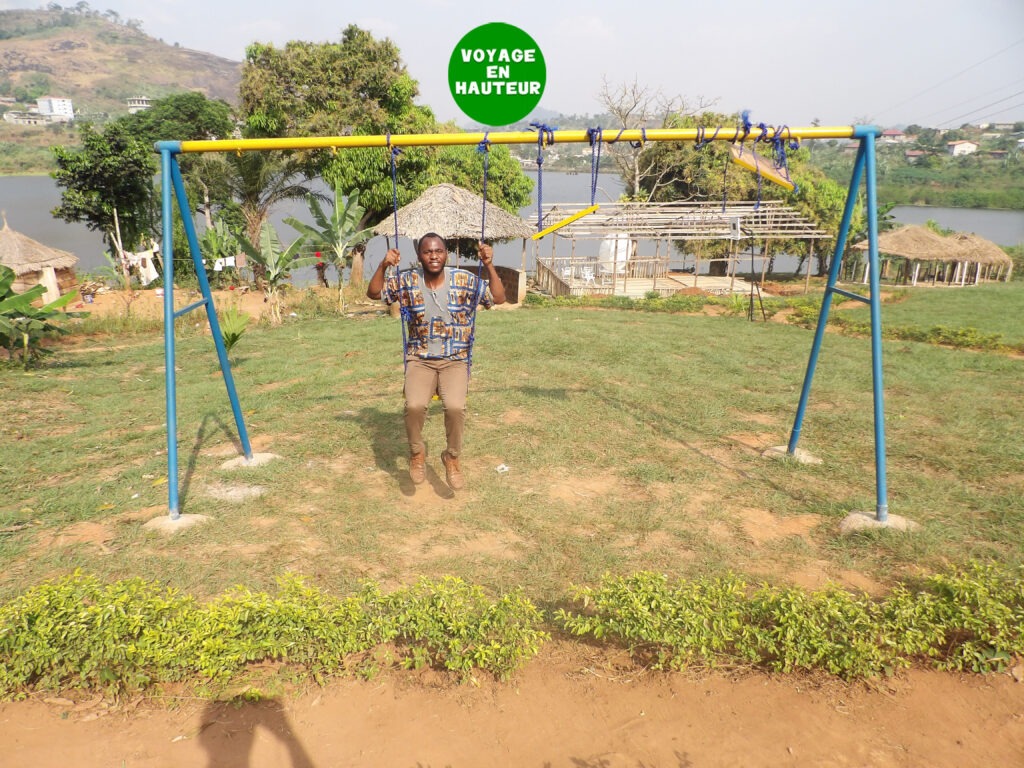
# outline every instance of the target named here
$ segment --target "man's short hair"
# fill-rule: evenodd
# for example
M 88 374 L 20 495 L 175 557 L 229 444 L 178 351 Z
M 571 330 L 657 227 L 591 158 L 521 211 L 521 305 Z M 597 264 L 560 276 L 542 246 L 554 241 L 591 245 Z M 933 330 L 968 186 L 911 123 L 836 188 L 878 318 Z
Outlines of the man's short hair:
M 440 240 L 446 251 L 448 251 L 447 243 L 443 237 L 436 233 L 432 232 L 428 232 L 419 239 L 416 244 L 416 251 L 418 256 L 421 244 L 428 238 L 436 238 Z

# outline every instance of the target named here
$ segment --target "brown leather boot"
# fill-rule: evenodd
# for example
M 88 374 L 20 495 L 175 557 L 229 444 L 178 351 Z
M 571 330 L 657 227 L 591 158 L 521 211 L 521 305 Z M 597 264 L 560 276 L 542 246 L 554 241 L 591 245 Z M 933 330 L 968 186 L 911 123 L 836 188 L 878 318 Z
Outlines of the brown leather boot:
M 425 467 L 426 451 L 411 455 L 409 469 L 411 481 L 415 484 L 422 484 L 426 478 L 426 465 Z
M 465 480 L 460 468 L 458 458 L 450 455 L 447 451 L 442 453 L 441 459 L 446 471 L 446 476 L 447 482 L 453 490 L 462 490 L 465 486 Z

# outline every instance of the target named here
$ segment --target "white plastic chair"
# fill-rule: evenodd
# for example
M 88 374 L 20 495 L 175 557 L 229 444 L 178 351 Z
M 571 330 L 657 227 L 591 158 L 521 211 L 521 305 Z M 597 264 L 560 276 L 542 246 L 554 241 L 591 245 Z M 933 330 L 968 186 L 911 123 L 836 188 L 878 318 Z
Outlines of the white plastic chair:
M 585 285 L 596 285 L 595 273 L 593 267 L 587 266 L 581 267 L 581 276 Z

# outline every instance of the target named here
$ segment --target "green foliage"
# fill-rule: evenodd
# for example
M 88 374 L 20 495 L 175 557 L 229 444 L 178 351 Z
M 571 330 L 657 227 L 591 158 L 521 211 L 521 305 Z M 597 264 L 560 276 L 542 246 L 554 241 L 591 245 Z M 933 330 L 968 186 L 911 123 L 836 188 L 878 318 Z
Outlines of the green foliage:
M 340 43 L 287 42 L 283 48 L 258 43 L 247 47 L 240 88 L 242 110 L 249 134 L 263 136 L 331 135 L 362 133 L 400 132 L 407 126 L 413 113 L 425 110 L 412 104 L 418 90 L 417 82 L 410 77 L 401 61 L 398 48 L 388 39 L 376 40 L 371 33 L 350 24 L 343 32 Z
M 244 223 L 244 235 L 252 242 L 256 241 L 273 207 L 285 201 L 305 198 L 312 192 L 307 183 L 308 178 L 300 161 L 287 153 L 256 151 L 239 153 L 220 153 L 204 157 L 202 162 L 193 168 L 193 178 L 202 179 L 210 199 L 210 204 L 220 210 L 220 219 L 227 213 L 239 217 Z
M 588 307 L 662 313 L 684 313 L 699 312 L 704 305 L 711 301 L 707 296 L 695 295 L 648 296 L 644 298 L 634 299 L 624 296 L 603 296 L 595 295 L 554 297 L 531 293 L 526 295 L 522 306 L 536 308 L 563 307 L 569 308 Z
M 881 601 L 850 593 L 833 586 L 817 592 L 767 586 L 754 590 L 735 576 L 672 584 L 661 574 L 640 573 L 627 577 L 605 576 L 599 588 L 575 588 L 574 599 L 581 604 L 581 612 L 558 610 L 555 619 L 572 634 L 610 640 L 625 645 L 638 661 L 662 669 L 679 669 L 690 666 L 757 665 L 775 671 L 820 670 L 846 678 L 867 678 L 923 661 L 939 669 L 981 672 L 997 670 L 1010 658 L 1024 653 L 1024 570 L 973 564 L 927 578 L 916 592 L 900 585 Z
M 41 307 L 33 307 L 33 302 L 42 297 L 46 290 L 44 286 L 38 285 L 21 294 L 14 292 L 13 285 L 16 275 L 10 268 L 0 264 L 0 346 L 7 350 L 9 357 L 12 362 L 20 351 L 23 367 L 27 370 L 32 363 L 48 352 L 40 343 L 47 335 L 67 332 L 66 327 L 54 321 L 69 316 L 59 310 L 78 297 L 76 292 L 69 293 L 52 302 Z
M 487 670 L 504 679 L 535 655 L 549 635 L 539 628 L 542 613 L 518 590 L 491 601 L 479 586 L 471 585 L 456 577 L 446 577 L 438 581 L 420 579 L 415 585 L 395 591 L 383 603 L 386 615 L 391 618 L 395 642 L 406 651 L 401 663 L 408 667 L 439 666 L 458 673 L 467 680 L 476 669 Z
M 230 353 L 244 333 L 251 318 L 248 314 L 243 312 L 236 307 L 232 306 L 222 312 L 218 318 L 226 351 Z
M 345 311 L 343 275 L 346 266 L 353 266 L 353 277 L 358 269 L 361 278 L 362 270 L 361 256 L 353 265 L 353 251 L 355 247 L 364 243 L 372 236 L 372 229 L 359 227 L 365 210 L 359 203 L 359 192 L 353 192 L 346 201 L 341 188 L 340 184 L 334 188 L 334 204 L 330 216 L 326 215 L 318 199 L 311 195 L 306 198 L 316 226 L 312 226 L 291 217 L 284 221 L 307 239 L 309 249 L 316 249 L 318 259 L 325 253 L 327 262 L 333 265 L 338 275 L 338 307 L 341 312 Z
M 124 250 L 131 251 L 153 231 L 155 218 L 151 180 L 157 169 L 156 159 L 151 146 L 146 145 L 124 123 L 114 122 L 98 132 L 87 124 L 81 127 L 82 149 L 73 151 L 60 146 L 52 148 L 58 165 L 54 175 L 58 186 L 63 188 L 60 205 L 52 212 L 55 217 L 74 222 L 83 221 L 90 229 L 101 231 L 106 242 L 119 254 Z
M 149 108 L 118 119 L 134 131 L 140 140 L 150 145 L 160 140 L 198 140 L 230 138 L 234 125 L 231 118 L 231 108 L 226 102 L 207 98 L 203 93 L 193 91 L 171 95 L 153 100 Z
M 468 679 L 477 671 L 505 678 L 534 655 L 548 635 L 539 629 L 542 614 L 517 591 L 490 601 L 480 588 L 450 577 L 436 582 L 424 580 L 388 595 L 369 583 L 354 595 L 338 599 L 290 574 L 279 579 L 276 595 L 235 587 L 205 605 L 156 583 L 137 578 L 102 584 L 96 577 L 78 573 L 34 587 L 0 607 L 0 696 L 22 695 L 30 691 L 67 688 L 97 688 L 113 692 L 139 691 L 157 682 L 198 679 L 213 692 L 244 676 L 250 664 L 272 661 L 289 664 L 299 677 L 323 681 L 326 677 L 360 668 L 360 656 L 383 644 L 395 642 L 405 650 L 404 666 L 438 665 Z
M 31 689 L 102 688 L 117 690 L 138 690 L 154 680 L 181 677 L 177 662 L 189 641 L 187 633 L 195 607 L 192 599 L 138 578 L 103 585 L 94 577 L 78 573 L 31 589 L 0 608 L 0 693 L 8 695 Z
M 350 24 L 336 43 L 287 42 L 283 48 L 256 43 L 247 49 L 240 90 L 246 133 L 253 136 L 368 135 L 449 132 L 459 130 L 450 125 L 438 125 L 430 109 L 413 103 L 419 86 L 408 74 L 397 47 L 389 39 L 377 40 L 367 31 Z M 392 208 L 394 201 L 388 149 L 382 148 L 355 148 L 333 153 L 323 150 L 305 155 L 306 170 L 312 175 L 318 173 L 338 192 L 348 196 L 358 191 L 363 212 L 359 228 L 379 222 Z M 398 158 L 398 205 L 408 204 L 431 185 L 448 181 L 478 192 L 482 183 L 482 159 L 473 147 L 406 147 Z M 505 147 L 492 147 L 487 199 L 512 213 L 528 203 L 531 183 Z
M 200 239 L 200 247 L 204 260 L 210 264 L 206 270 L 207 277 L 212 287 L 216 288 L 228 278 L 225 272 L 235 273 L 233 268 L 217 272 L 213 270 L 213 262 L 217 260 L 236 256 L 241 248 L 238 239 L 225 222 L 223 218 L 218 218 L 214 223 L 213 227 L 207 228 Z
M 283 247 L 272 224 L 265 222 L 262 227 L 258 246 L 251 243 L 243 236 L 238 236 L 239 246 L 260 269 L 264 286 L 264 291 L 270 304 L 272 322 L 279 325 L 281 320 L 280 293 L 290 277 L 291 270 L 312 265 L 317 259 L 310 257 L 302 257 L 300 252 L 305 236 L 301 236 L 287 246 Z

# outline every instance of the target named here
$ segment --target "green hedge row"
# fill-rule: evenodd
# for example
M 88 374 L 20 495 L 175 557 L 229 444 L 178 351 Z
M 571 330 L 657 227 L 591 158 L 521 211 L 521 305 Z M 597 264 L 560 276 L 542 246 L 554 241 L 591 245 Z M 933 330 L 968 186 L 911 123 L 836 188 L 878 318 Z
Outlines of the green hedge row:
M 672 582 L 661 574 L 640 573 L 624 577 L 607 576 L 598 587 L 575 588 L 572 607 L 555 611 L 550 622 L 519 590 L 491 600 L 481 588 L 452 577 L 421 581 L 387 594 L 371 583 L 347 598 L 333 596 L 292 575 L 281 578 L 276 595 L 236 587 L 206 604 L 157 583 L 136 578 L 106 584 L 81 572 L 33 588 L 0 607 L 0 695 L 11 698 L 37 689 L 100 688 L 115 692 L 139 691 L 159 682 L 182 681 L 211 692 L 244 678 L 249 665 L 270 661 L 286 665 L 294 678 L 321 681 L 336 674 L 371 674 L 381 662 L 448 669 L 468 680 L 483 672 L 504 679 L 534 656 L 554 629 L 626 647 L 638 662 L 662 669 L 745 665 L 779 671 L 822 670 L 848 679 L 871 677 L 919 663 L 947 670 L 994 671 L 1024 652 L 1024 570 L 972 565 L 927 578 L 913 589 L 899 585 L 881 600 L 831 587 L 818 592 L 767 586 L 752 587 L 737 577 Z

